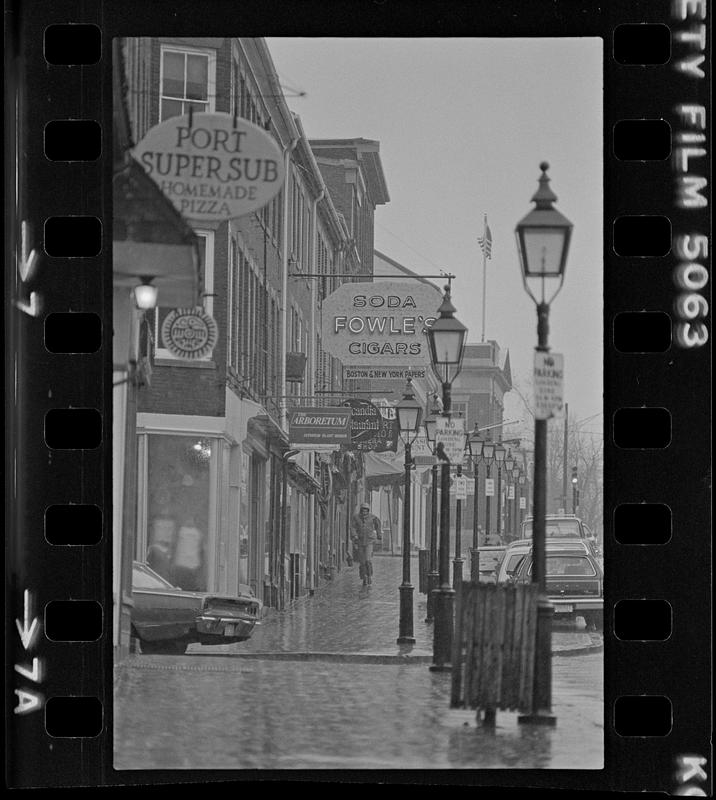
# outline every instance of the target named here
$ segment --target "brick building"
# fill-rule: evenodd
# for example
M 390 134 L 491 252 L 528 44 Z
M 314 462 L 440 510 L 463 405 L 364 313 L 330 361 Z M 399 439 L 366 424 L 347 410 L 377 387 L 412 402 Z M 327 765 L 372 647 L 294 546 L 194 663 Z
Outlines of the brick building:
M 137 396 L 137 493 L 136 528 L 132 534 L 134 557 L 143 561 L 151 543 L 166 538 L 179 549 L 183 531 L 199 531 L 199 545 L 188 557 L 196 567 L 193 588 L 233 593 L 246 584 L 266 604 L 279 606 L 312 588 L 340 564 L 345 550 L 348 519 L 357 496 L 358 462 L 350 456 L 326 458 L 311 452 L 291 453 L 288 434 L 288 410 L 293 407 L 337 404 L 343 393 L 361 388 L 359 382 L 343 382 L 342 365 L 321 348 L 320 317 L 322 300 L 344 280 L 372 280 L 373 216 L 376 206 L 389 201 L 377 143 L 362 140 L 308 141 L 299 120 L 286 105 L 265 40 L 252 38 L 158 38 L 125 39 L 123 43 L 127 104 L 133 142 L 138 143 L 151 127 L 176 115 L 201 112 L 224 113 L 260 125 L 276 142 L 282 152 L 286 177 L 282 190 L 264 208 L 240 218 L 208 222 L 186 218 L 198 241 L 201 258 L 202 306 L 218 325 L 219 338 L 211 354 L 190 361 L 174 356 L 164 345 L 160 329 L 172 306 L 159 293 L 158 308 L 146 316 L 145 350 L 151 365 L 151 378 Z

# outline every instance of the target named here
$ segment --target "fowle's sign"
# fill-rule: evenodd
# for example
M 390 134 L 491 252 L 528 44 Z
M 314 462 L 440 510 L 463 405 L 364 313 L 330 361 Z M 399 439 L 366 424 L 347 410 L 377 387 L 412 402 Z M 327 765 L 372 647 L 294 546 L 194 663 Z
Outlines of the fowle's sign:
M 436 319 L 442 296 L 437 288 L 425 283 L 382 281 L 343 284 L 322 303 L 322 343 L 324 350 L 340 360 L 345 366 L 362 367 L 366 365 L 399 368 L 429 366 L 429 351 L 425 331 Z
M 281 151 L 277 143 L 265 130 L 243 119 L 224 113 L 196 112 L 191 118 L 187 115 L 172 117 L 151 128 L 135 148 L 133 155 L 183 216 L 197 220 L 222 220 L 240 217 L 266 205 L 280 190 L 284 181 L 284 167 Z
M 312 450 L 338 450 L 340 446 L 350 444 L 351 426 L 351 408 L 337 407 L 312 408 L 302 407 L 291 409 L 288 414 L 290 447 L 295 449 Z
M 416 368 L 392 367 L 391 368 L 363 366 L 364 367 L 344 367 L 344 379 L 351 379 L 385 380 L 392 381 L 396 380 L 405 381 L 409 378 L 414 379 L 425 379 L 427 372 L 427 368 L 421 367 Z

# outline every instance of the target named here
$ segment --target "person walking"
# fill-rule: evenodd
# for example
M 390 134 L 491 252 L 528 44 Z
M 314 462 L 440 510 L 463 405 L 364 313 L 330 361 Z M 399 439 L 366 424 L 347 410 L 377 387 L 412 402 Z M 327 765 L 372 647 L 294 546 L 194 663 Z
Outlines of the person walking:
M 370 511 L 370 504 L 362 503 L 359 509 L 359 513 L 353 517 L 351 539 L 356 550 L 359 563 L 359 576 L 362 580 L 363 586 L 372 583 L 373 568 L 372 563 L 373 546 L 376 540 L 382 540 L 381 526 L 380 521 Z

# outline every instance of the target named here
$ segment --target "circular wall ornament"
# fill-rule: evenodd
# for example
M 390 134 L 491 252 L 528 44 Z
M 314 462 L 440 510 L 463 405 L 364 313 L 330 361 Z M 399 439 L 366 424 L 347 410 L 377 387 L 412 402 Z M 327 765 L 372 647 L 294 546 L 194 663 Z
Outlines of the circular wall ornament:
M 161 335 L 164 346 L 174 355 L 180 358 L 192 360 L 206 357 L 210 355 L 214 348 L 218 339 L 218 328 L 214 319 L 201 308 L 178 308 L 171 311 L 164 320 L 161 327 Z

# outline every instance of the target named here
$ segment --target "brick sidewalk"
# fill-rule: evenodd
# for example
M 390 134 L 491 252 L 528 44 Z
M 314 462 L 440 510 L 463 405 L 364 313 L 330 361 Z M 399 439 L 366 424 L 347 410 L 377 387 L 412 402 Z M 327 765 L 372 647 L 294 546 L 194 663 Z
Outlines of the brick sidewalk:
M 433 623 L 426 623 L 426 595 L 418 592 L 418 556 L 411 557 L 411 581 L 414 587 L 414 627 L 415 645 L 398 645 L 399 603 L 399 587 L 402 581 L 402 557 L 378 554 L 374 559 L 373 585 L 364 587 L 358 575 L 358 566 L 345 567 L 330 581 L 322 585 L 313 596 L 303 596 L 283 612 L 270 609 L 251 639 L 243 643 L 213 647 L 194 645 L 189 648 L 189 653 L 247 655 L 315 654 L 353 657 L 364 661 L 394 658 L 408 658 L 428 661 L 432 659 Z M 570 629 L 568 632 L 553 630 L 553 653 L 558 654 L 573 650 L 582 653 L 594 650 L 595 638 L 581 630 Z

